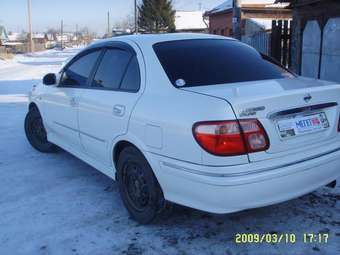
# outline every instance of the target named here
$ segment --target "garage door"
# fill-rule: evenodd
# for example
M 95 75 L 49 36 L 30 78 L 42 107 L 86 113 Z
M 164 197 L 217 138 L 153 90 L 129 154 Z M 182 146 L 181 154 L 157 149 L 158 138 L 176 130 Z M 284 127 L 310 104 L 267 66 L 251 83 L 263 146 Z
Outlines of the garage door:
M 323 44 L 322 55 L 320 75 L 320 79 L 340 82 L 340 18 L 331 18 L 327 23 L 324 29 L 323 38 Z
M 318 22 L 316 20 L 308 21 L 303 32 L 302 52 L 301 75 L 307 77 L 318 78 L 319 67 L 320 55 L 321 32 Z

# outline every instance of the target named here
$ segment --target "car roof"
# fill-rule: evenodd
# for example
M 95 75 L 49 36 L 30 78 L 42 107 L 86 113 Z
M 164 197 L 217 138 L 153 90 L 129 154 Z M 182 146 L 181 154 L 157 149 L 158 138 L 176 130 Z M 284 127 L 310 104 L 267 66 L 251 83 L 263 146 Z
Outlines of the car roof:
M 145 34 L 127 35 L 119 36 L 97 41 L 97 42 L 91 44 L 91 46 L 95 46 L 99 44 L 103 45 L 108 44 L 109 46 L 110 42 L 130 42 L 132 41 L 139 45 L 153 45 L 160 42 L 172 41 L 179 40 L 202 39 L 220 39 L 235 40 L 235 39 L 228 37 L 221 36 L 209 34 L 195 33 L 165 33 L 163 34 Z

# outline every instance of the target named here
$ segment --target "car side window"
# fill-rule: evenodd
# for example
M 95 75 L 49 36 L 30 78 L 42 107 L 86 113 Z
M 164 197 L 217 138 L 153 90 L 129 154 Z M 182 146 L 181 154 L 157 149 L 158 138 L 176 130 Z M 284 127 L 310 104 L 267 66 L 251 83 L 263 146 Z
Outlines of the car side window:
M 60 81 L 59 86 L 81 87 L 85 87 L 86 85 L 92 70 L 101 52 L 101 51 L 97 50 L 97 51 L 92 52 L 83 56 L 78 59 L 65 69 L 63 73 Z
M 140 86 L 140 71 L 138 61 L 135 55 L 131 60 L 120 87 L 121 90 L 126 91 L 136 92 L 139 90 Z
M 132 56 L 129 52 L 123 50 L 117 49 L 107 49 L 99 65 L 91 85 L 94 87 L 108 89 L 114 89 L 114 90 L 118 89 L 121 83 L 123 77 L 126 71 L 128 65 Z

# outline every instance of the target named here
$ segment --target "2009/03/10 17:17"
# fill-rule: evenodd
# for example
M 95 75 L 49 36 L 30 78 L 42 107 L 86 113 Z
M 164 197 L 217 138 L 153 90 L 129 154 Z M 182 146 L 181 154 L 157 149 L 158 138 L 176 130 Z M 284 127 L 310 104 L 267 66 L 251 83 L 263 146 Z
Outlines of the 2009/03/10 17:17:
M 265 233 L 261 234 L 257 233 L 237 233 L 235 236 L 235 243 L 239 244 L 252 243 L 287 243 L 293 244 L 299 241 L 297 237 L 298 235 L 294 233 Z M 303 233 L 302 235 L 301 242 L 306 243 L 327 243 L 329 238 L 329 233 Z

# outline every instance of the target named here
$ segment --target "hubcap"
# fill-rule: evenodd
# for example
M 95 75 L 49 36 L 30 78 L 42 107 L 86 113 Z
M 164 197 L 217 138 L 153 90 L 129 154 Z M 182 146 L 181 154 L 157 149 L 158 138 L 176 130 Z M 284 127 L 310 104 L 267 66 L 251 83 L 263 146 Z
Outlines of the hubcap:
M 136 164 L 129 162 L 125 164 L 123 171 L 123 180 L 129 202 L 136 210 L 141 211 L 145 209 L 149 202 L 150 197 L 145 176 L 143 172 L 140 167 Z

